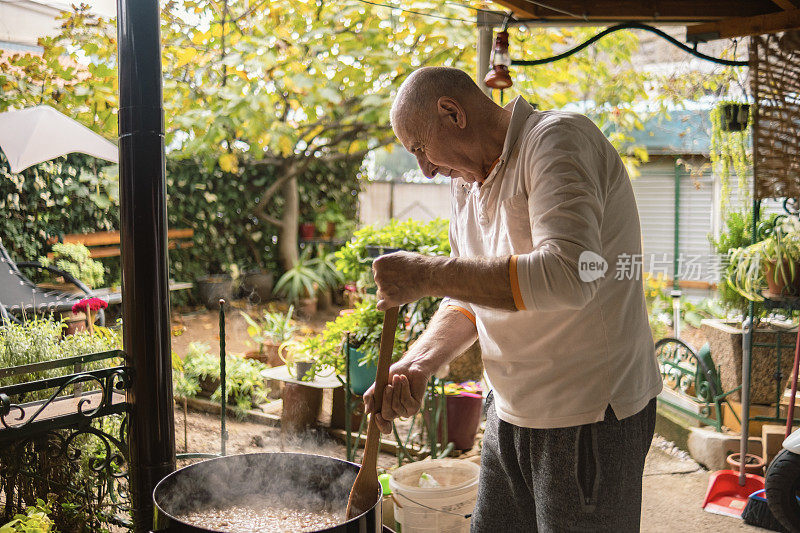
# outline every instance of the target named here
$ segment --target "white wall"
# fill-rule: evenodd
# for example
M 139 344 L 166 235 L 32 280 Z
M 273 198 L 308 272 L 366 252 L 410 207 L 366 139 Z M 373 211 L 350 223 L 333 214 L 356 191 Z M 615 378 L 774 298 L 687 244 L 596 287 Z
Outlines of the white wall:
M 432 183 L 406 183 L 368 182 L 359 196 L 360 207 L 359 218 L 361 224 L 385 224 L 393 217 L 402 220 L 412 218 L 416 220 L 427 221 L 437 218 L 450 218 L 450 188 L 449 183 L 438 184 Z M 393 203 L 392 214 L 390 214 L 390 207 Z

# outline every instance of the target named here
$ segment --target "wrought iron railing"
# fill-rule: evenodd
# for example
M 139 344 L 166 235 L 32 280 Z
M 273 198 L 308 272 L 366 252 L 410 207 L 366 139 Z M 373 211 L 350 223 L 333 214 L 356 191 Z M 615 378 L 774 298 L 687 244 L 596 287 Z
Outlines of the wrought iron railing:
M 660 394 L 658 401 L 683 414 L 696 419 L 705 424 L 714 427 L 718 432 L 722 432 L 722 404 L 728 402 L 727 397 L 740 389 L 741 386 L 726 392 L 722 391 L 722 386 L 719 376 L 719 370 L 714 364 L 709 351 L 703 350 L 698 352 L 681 339 L 667 337 L 656 342 L 656 354 L 664 385 L 672 394 Z M 732 410 L 733 415 L 738 417 Z
M 72 373 L 0 387 L 0 492 L 2 504 L 0 517 L 8 519 L 27 505 L 34 504 L 37 497 L 47 501 L 49 494 L 67 494 L 57 512 L 78 515 L 90 529 L 103 523 L 130 524 L 127 469 L 128 453 L 126 399 L 130 370 L 122 365 L 123 351 L 109 351 L 0 369 L 0 379 L 28 376 L 63 369 L 73 369 Z M 82 370 L 86 366 L 96 367 L 108 360 L 111 366 Z

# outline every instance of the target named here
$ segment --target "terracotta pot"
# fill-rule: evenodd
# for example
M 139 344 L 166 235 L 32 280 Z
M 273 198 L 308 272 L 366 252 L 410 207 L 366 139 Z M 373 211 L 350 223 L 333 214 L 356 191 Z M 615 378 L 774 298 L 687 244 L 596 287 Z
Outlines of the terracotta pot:
M 763 476 L 765 463 L 762 457 L 752 454 L 746 454 L 745 467 L 745 472 L 748 473 Z M 732 453 L 726 459 L 726 461 L 730 467 L 738 472 L 740 468 L 740 453 Z
M 298 303 L 297 309 L 299 314 L 303 316 L 310 317 L 317 313 L 317 303 L 318 301 L 316 297 L 312 298 L 308 298 L 300 299 Z
M 777 262 L 768 262 L 765 269 L 765 276 L 768 287 L 768 291 L 771 295 L 780 296 L 796 296 L 800 295 L 800 263 L 795 263 L 794 268 L 795 274 L 794 278 L 788 283 L 779 272 L 777 275 L 777 281 L 775 271 Z M 783 260 L 783 271 L 785 276 L 791 276 L 791 266 L 788 260 Z
M 86 313 L 80 312 L 78 314 L 62 315 L 65 320 L 65 323 L 63 331 L 63 336 L 74 335 L 75 333 L 88 330 L 87 329 Z
M 447 440 L 454 443 L 454 449 L 465 451 L 470 450 L 474 445 L 476 433 L 480 423 L 482 404 L 481 395 L 465 393 L 457 396 L 446 396 L 447 421 Z M 440 420 L 438 436 L 440 443 L 443 439 L 443 425 Z M 425 416 L 429 416 L 426 411 Z
M 249 359 L 256 360 L 264 364 L 267 364 L 267 355 L 261 351 L 249 351 L 244 354 L 245 359 Z
M 336 231 L 336 222 L 330 221 L 328 221 L 326 225 L 326 231 L 325 238 L 330 240 L 334 238 Z
M 332 303 L 331 291 L 327 290 L 317 292 L 317 310 L 326 310 L 330 308 L 333 302 Z
M 316 228 L 314 223 L 302 223 L 299 228 L 300 232 L 301 239 L 305 240 L 309 240 L 314 239 L 315 235 Z
M 284 364 L 284 363 L 279 354 L 279 345 L 271 342 L 265 342 L 262 346 L 262 353 L 266 354 L 266 359 L 265 363 L 272 367 L 280 366 Z
M 300 433 L 316 425 L 321 410 L 323 389 L 287 382 L 284 387 L 282 397 L 281 431 L 288 433 Z

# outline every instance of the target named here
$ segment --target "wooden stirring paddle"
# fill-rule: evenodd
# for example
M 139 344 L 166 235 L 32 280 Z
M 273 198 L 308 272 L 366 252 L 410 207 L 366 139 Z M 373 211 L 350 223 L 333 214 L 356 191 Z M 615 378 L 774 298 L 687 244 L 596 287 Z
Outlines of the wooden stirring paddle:
M 381 489 L 377 474 L 377 458 L 380 442 L 380 432 L 373 413 L 369 418 L 368 427 L 362 464 L 350 493 L 346 514 L 348 520 L 362 514 L 374 506 L 376 502 L 375 498 Z M 382 404 L 384 390 L 388 382 L 388 376 L 394 344 L 399 307 L 392 307 L 385 312 L 380 344 L 379 358 L 377 368 L 375 384 L 374 403 L 375 409 L 379 410 Z

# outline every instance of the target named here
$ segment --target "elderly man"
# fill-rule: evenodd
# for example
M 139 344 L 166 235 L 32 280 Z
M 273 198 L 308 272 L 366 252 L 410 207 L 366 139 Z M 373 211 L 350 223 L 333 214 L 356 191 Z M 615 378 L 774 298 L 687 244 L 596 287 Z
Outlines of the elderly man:
M 452 205 L 449 234 L 452 257 L 431 257 L 401 251 L 378 258 L 373 266 L 380 310 L 428 296 L 445 297 L 425 333 L 391 369 L 382 405 L 374 406 L 372 389 L 365 396 L 367 410 L 375 415 L 382 432 L 389 432 L 393 418 L 411 416 L 419 410 L 429 377 L 479 339 L 489 389 L 477 504 L 472 519 L 473 532 L 639 531 L 643 464 L 655 427 L 655 398 L 662 386 L 647 316 L 642 281 L 634 272 L 614 272 L 618 260 L 634 264 L 641 256 L 641 235 L 636 203 L 625 167 L 613 147 L 591 121 L 582 115 L 558 111 L 537 112 L 520 96 L 504 108 L 495 105 L 463 71 L 438 67 L 418 69 L 403 82 L 390 113 L 395 134 L 429 179 L 439 173 L 451 178 Z

